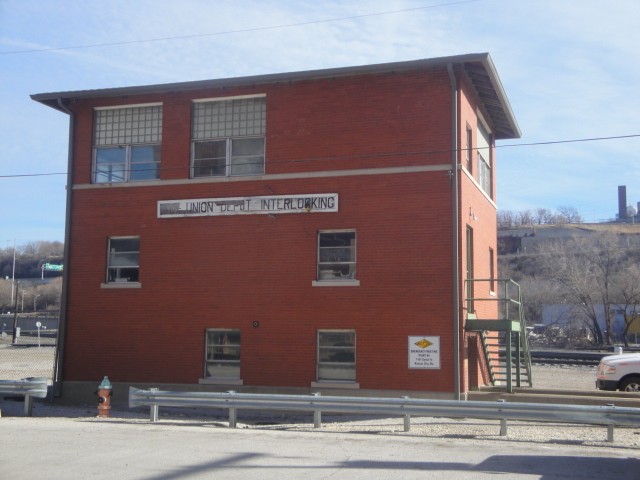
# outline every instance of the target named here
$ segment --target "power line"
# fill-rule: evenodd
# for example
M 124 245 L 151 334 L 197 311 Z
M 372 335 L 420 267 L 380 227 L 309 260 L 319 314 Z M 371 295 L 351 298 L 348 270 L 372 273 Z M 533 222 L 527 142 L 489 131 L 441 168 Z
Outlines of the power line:
M 67 172 L 51 172 L 49 173 L 44 173 L 22 174 L 16 174 L 4 175 L 0 175 L 0 178 L 12 178 L 31 177 L 52 176 L 63 175 L 67 175 Z
M 633 134 L 629 135 L 624 135 L 605 137 L 595 137 L 580 139 L 561 140 L 541 142 L 529 143 L 506 144 L 504 145 L 496 146 L 496 148 L 503 148 L 514 147 L 531 146 L 550 145 L 568 143 L 572 143 L 585 142 L 606 140 L 621 139 L 633 138 L 640 137 L 640 134 Z
M 80 45 L 61 47 L 52 47 L 33 49 L 8 51 L 0 52 L 0 55 L 19 54 L 71 50 L 113 46 L 129 45 L 153 42 L 179 40 L 208 37 L 244 33 L 264 31 L 286 28 L 290 28 L 364 18 L 416 11 L 435 8 L 451 6 L 482 1 L 480 0 L 461 0 L 452 2 L 420 7 L 364 14 L 303 22 L 242 29 L 199 34 L 161 37 L 156 38 L 113 42 Z
M 271 165 L 295 164 L 300 163 L 326 161 L 351 160 L 355 160 L 371 158 L 385 158 L 417 156 L 427 156 L 441 154 L 449 154 L 454 151 L 463 152 L 468 149 L 448 149 L 424 151 L 398 152 L 376 153 L 345 156 L 317 157 L 302 159 L 274 161 L 267 162 Z M 632 134 L 628 135 L 624 135 L 601 137 L 593 137 L 577 139 L 546 141 L 527 143 L 519 143 L 500 145 L 495 146 L 496 149 L 506 148 L 540 146 L 570 143 L 589 142 L 635 138 L 640 138 L 640 134 Z M 67 172 L 50 172 L 48 173 L 18 174 L 0 174 L 0 178 L 12 178 L 31 177 L 48 176 L 67 175 Z M 160 171 L 179 170 L 185 169 L 186 167 L 161 167 L 158 169 L 153 169 L 153 171 L 160 170 Z M 142 172 L 144 169 L 136 169 L 137 172 Z M 479 150 L 483 148 L 476 148 L 473 150 Z

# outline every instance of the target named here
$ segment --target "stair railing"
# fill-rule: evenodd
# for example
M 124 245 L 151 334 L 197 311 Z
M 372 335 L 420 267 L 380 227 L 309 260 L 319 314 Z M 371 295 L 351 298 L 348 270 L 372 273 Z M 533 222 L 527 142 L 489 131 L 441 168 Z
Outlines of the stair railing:
M 467 318 L 477 318 L 478 306 L 485 302 L 497 302 L 497 307 L 488 307 L 489 317 L 493 320 L 512 322 L 517 322 L 519 326 L 517 334 L 518 339 L 515 343 L 515 360 L 513 356 L 512 330 L 505 331 L 506 347 L 506 373 L 507 389 L 511 391 L 512 380 L 511 376 L 512 364 L 516 364 L 516 377 L 515 382 L 517 386 L 521 387 L 521 366 L 526 370 L 528 384 L 532 387 L 531 358 L 528 342 L 528 337 L 520 286 L 511 279 L 467 279 L 465 283 L 465 292 L 470 292 L 474 295 L 465 299 L 465 303 L 467 310 Z M 490 381 L 495 384 L 496 379 L 493 373 L 493 362 L 491 353 L 486 341 L 486 331 L 482 331 L 482 343 L 486 361 L 490 371 Z M 475 296 L 481 288 L 476 288 L 476 284 L 481 284 L 482 282 L 489 283 L 488 296 Z M 473 282 L 471 288 L 469 288 L 469 282 Z M 498 288 L 493 291 L 496 284 Z

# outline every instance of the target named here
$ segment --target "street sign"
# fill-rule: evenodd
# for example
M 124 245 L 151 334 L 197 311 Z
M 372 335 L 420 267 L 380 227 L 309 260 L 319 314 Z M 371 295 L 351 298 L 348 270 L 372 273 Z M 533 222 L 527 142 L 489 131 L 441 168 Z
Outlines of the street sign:
M 43 264 L 43 270 L 52 271 L 63 271 L 63 265 L 59 265 L 55 264 L 54 264 L 47 263 Z

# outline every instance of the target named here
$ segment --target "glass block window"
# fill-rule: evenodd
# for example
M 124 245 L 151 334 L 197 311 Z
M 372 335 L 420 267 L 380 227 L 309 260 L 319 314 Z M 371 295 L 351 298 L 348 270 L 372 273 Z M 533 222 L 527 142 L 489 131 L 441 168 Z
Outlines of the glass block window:
M 97 183 L 110 183 L 136 181 L 153 180 L 160 178 L 160 161 L 162 126 L 162 105 L 157 105 L 101 109 L 95 110 L 94 133 L 94 156 L 92 182 Z
M 265 134 L 266 122 L 266 106 L 265 97 L 246 98 L 201 102 L 194 102 L 193 113 L 193 130 L 192 135 L 194 140 L 201 140 L 228 137 L 257 136 Z
M 225 99 L 209 101 L 198 101 L 193 104 L 192 139 L 192 177 L 219 176 L 259 175 L 264 173 L 265 132 L 266 128 L 266 97 L 251 97 L 249 98 Z
M 162 131 L 162 105 L 132 107 L 113 109 L 101 109 L 95 111 L 95 146 L 102 146 L 132 144 L 160 143 Z

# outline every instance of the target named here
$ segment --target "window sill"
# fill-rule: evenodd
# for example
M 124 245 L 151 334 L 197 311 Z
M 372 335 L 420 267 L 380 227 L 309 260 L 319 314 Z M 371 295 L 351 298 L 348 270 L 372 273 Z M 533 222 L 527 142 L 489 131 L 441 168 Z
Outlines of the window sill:
M 100 288 L 107 289 L 137 289 L 142 287 L 142 284 L 139 282 L 112 282 L 108 283 L 102 283 Z
M 219 378 L 207 377 L 205 378 L 200 378 L 198 382 L 199 384 L 220 385 L 228 385 L 239 386 L 243 385 L 243 379 L 231 379 Z
M 312 286 L 317 287 L 349 287 L 360 286 L 360 281 L 355 279 L 349 280 L 316 280 L 312 281 Z
M 321 388 L 342 389 L 360 389 L 359 383 L 353 382 L 324 381 L 315 381 L 311 383 L 311 388 Z

